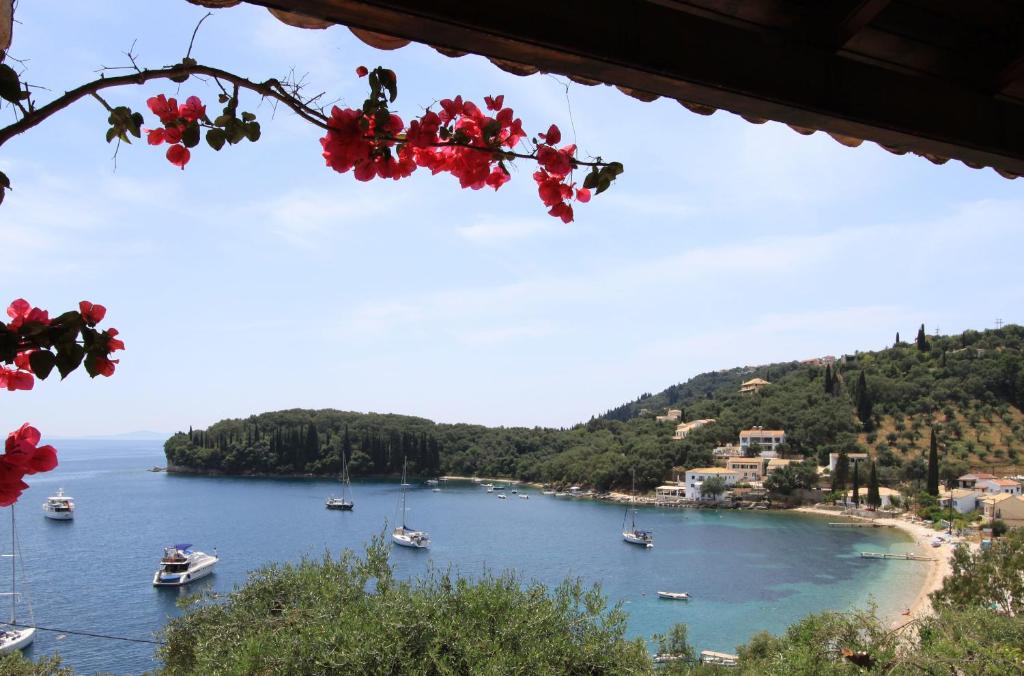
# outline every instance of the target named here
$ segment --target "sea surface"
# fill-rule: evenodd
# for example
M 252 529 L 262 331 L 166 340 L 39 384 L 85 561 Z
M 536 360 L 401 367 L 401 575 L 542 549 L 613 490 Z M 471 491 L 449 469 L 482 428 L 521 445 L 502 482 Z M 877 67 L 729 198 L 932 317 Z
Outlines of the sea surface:
M 632 636 L 649 637 L 681 621 L 688 624 L 692 643 L 698 648 L 732 652 L 758 630 L 779 632 L 809 612 L 865 606 L 873 598 L 885 614 L 910 604 L 925 571 L 921 562 L 861 560 L 859 551 L 913 551 L 911 539 L 895 529 L 828 529 L 823 518 L 799 514 L 641 508 L 637 524 L 655 531 L 656 546 L 649 550 L 621 542 L 624 508 L 588 500 L 557 498 L 527 488 L 528 501 L 511 494 L 503 501 L 471 482 L 452 483 L 438 493 L 420 485 L 409 489 L 407 524 L 430 532 L 434 541 L 429 551 L 394 548 L 393 561 L 400 576 L 416 576 L 431 566 L 454 569 L 468 576 L 514 568 L 522 577 L 554 585 L 569 575 L 600 584 L 611 600 L 624 603 Z M 147 471 L 165 463 L 160 442 L 57 441 L 60 465 L 54 472 L 27 477 L 30 486 L 17 505 L 16 520 L 21 552 L 19 622 L 29 619 L 29 602 L 37 626 L 140 639 L 157 639 L 166 619 L 179 613 L 180 589 L 152 588 L 151 581 L 164 545 L 186 542 L 222 557 L 214 575 L 185 589 L 226 592 L 244 581 L 248 572 L 266 563 L 361 548 L 398 516 L 398 483 L 355 482 L 353 512 L 326 511 L 323 502 L 339 485 L 329 481 L 180 476 Z M 39 630 L 29 657 L 57 653 L 79 673 L 137 673 L 158 667 L 153 645 Z M 60 487 L 76 499 L 76 520 L 60 523 L 43 518 L 41 503 Z M 10 510 L 0 510 L 0 552 L 10 553 Z M 693 597 L 689 602 L 658 600 L 657 590 L 686 591 Z M 9 592 L 10 558 L 0 559 L 0 587 Z

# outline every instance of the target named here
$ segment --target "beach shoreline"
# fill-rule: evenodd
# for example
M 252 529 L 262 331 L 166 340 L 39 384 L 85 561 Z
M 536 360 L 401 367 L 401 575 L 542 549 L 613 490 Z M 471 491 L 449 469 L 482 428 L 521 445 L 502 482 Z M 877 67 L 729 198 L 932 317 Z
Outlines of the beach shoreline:
M 899 628 L 913 621 L 931 614 L 932 610 L 930 594 L 942 587 L 944 581 L 952 572 L 952 559 L 954 548 L 946 544 L 938 548 L 931 547 L 931 540 L 941 532 L 921 523 L 915 523 L 902 518 L 884 517 L 873 519 L 847 514 L 840 511 L 811 507 L 800 507 L 793 510 L 797 512 L 870 522 L 878 525 L 895 527 L 910 535 L 917 549 L 916 553 L 934 559 L 926 562 L 928 569 L 922 580 L 921 586 L 909 607 L 909 614 L 893 615 L 882 619 L 892 619 L 892 628 Z

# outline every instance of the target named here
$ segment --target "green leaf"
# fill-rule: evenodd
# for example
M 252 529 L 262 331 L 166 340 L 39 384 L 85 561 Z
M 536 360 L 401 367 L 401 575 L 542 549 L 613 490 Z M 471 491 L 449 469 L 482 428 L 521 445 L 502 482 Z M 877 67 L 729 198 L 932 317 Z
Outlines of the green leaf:
M 213 125 L 219 127 L 226 127 L 231 120 L 235 119 L 234 115 L 225 113 L 225 114 L 219 116 L 214 120 Z
M 31 353 L 29 357 L 29 363 L 34 374 L 41 379 L 45 380 L 56 364 L 56 356 L 51 352 L 47 350 L 38 350 Z
M 259 122 L 249 122 L 245 127 L 246 135 L 250 142 L 255 142 L 259 140 L 261 133 Z
M 255 115 L 249 112 L 243 112 L 241 117 L 244 122 L 252 122 L 256 119 Z
M 208 145 L 215 150 L 218 151 L 223 147 L 226 141 L 226 134 L 222 129 L 216 128 L 208 130 L 206 137 Z
M 112 127 L 107 130 L 105 136 L 108 143 L 118 136 L 118 131 L 116 127 Z
M 61 346 L 56 357 L 56 366 L 61 375 L 62 380 L 80 365 L 85 354 L 85 349 L 81 346 L 72 342 L 71 345 Z
M 128 127 L 132 134 L 137 138 L 141 138 L 141 126 L 144 121 L 142 114 L 135 112 L 137 113 L 132 113 Z
M 17 102 L 23 98 L 20 81 L 15 70 L 6 64 L 0 64 L 0 97 L 10 102 Z
M 609 188 L 613 179 L 606 175 L 602 175 L 598 180 L 596 194 L 600 194 Z
M 584 181 L 583 186 L 586 189 L 592 189 L 596 187 L 598 183 L 599 179 L 599 173 L 597 168 L 595 167 L 592 171 L 588 173 Z
M 5 196 L 5 192 L 11 189 L 10 184 L 9 178 L 2 172 L 0 172 L 0 204 L 2 204 Z
M 612 176 L 617 176 L 624 172 L 624 166 L 619 162 L 612 162 L 607 165 L 606 169 L 612 172 Z
M 233 119 L 226 125 L 225 129 L 227 140 L 230 144 L 236 144 L 245 138 L 245 129 L 243 124 L 237 119 Z
M 187 148 L 194 148 L 200 141 L 200 130 L 198 124 L 193 122 L 186 127 L 182 134 L 182 143 Z

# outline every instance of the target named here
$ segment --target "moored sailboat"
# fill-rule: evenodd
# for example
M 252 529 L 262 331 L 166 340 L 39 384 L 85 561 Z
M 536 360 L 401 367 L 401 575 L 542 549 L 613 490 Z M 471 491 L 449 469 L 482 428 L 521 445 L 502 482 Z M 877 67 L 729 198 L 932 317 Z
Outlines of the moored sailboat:
M 353 511 L 354 503 L 351 496 L 351 483 L 344 450 L 341 452 L 342 460 L 342 464 L 341 483 L 342 487 L 340 496 L 332 496 L 327 499 L 325 505 L 327 509 L 346 511 Z
M 7 626 L 0 625 L 0 654 L 22 649 L 29 646 L 34 641 L 35 627 L 19 627 L 16 615 L 17 602 L 19 597 L 16 586 L 17 573 L 17 566 L 15 554 L 18 550 L 16 538 L 14 508 L 12 504 L 11 509 L 11 554 L 7 555 L 11 557 L 11 592 L 7 595 L 11 595 L 11 613 L 10 620 Z
M 633 481 L 630 502 L 630 506 L 628 507 L 624 516 L 622 536 L 624 541 L 631 544 L 641 545 L 647 548 L 653 548 L 653 532 L 648 530 L 637 528 L 636 523 L 635 490 L 635 470 L 633 470 Z M 630 527 L 627 529 L 624 524 L 627 518 L 631 519 Z
M 407 468 L 407 458 L 403 465 L 403 471 L 401 487 L 400 510 L 399 519 L 402 525 L 395 528 L 392 533 L 392 541 L 397 545 L 410 548 L 427 548 L 430 543 L 429 534 L 423 531 L 416 530 L 408 527 L 405 522 L 406 506 L 406 488 L 410 485 L 406 482 Z

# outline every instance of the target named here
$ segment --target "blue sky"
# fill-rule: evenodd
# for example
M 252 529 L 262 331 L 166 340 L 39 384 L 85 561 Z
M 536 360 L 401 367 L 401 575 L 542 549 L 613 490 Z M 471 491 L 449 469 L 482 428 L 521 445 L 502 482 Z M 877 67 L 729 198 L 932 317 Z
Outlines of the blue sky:
M 780 124 L 753 125 L 725 112 L 699 117 L 669 99 L 642 104 L 609 87 L 582 87 L 551 76 L 512 77 L 479 57 L 447 58 L 420 44 L 387 53 L 364 46 L 343 27 L 311 32 L 284 26 L 259 7 L 215 11 L 196 38 L 195 58 L 258 79 L 298 72 L 317 90 L 356 107 L 366 95 L 354 67 L 384 65 L 399 73 L 398 110 L 407 118 L 435 100 L 459 94 L 475 99 L 502 93 L 533 134 L 554 122 L 587 153 L 621 161 L 627 170 L 611 191 L 578 208 L 576 222 L 567 226 L 545 214 L 525 163 L 499 192 L 460 190 L 454 178 L 420 173 L 402 182 L 360 184 L 323 166 L 316 129 L 249 96 L 241 104 L 260 115 L 264 138 L 216 153 L 202 145 L 184 172 L 166 163 L 162 150 L 138 144 L 122 148 L 115 168 L 105 139 L 106 113 L 96 102 L 85 100 L 0 149 L 0 165 L 16 188 L 0 208 L 0 250 L 0 289 L 4 302 L 20 296 L 57 313 L 86 299 L 104 304 L 128 346 L 115 377 L 90 381 L 84 373 L 39 383 L 33 393 L 4 393 L 0 417 L 10 430 L 27 419 L 51 435 L 99 434 L 141 429 L 170 431 L 284 407 L 322 407 L 400 413 L 494 425 L 566 425 L 706 370 L 878 348 L 924 324 L 945 333 L 1015 321 L 1024 296 L 1018 259 L 1024 240 L 1024 181 L 1005 181 L 993 172 L 892 155 L 870 144 L 848 149 L 820 133 L 805 138 Z M 99 65 L 123 65 L 133 40 L 141 65 L 158 66 L 179 61 L 202 10 L 182 1 L 39 1 L 19 5 L 11 55 L 28 60 L 25 78 L 57 93 L 92 78 Z M 161 92 L 216 101 L 213 87 L 193 80 L 179 87 L 163 82 L 110 93 L 108 100 L 145 111 L 145 98 Z

